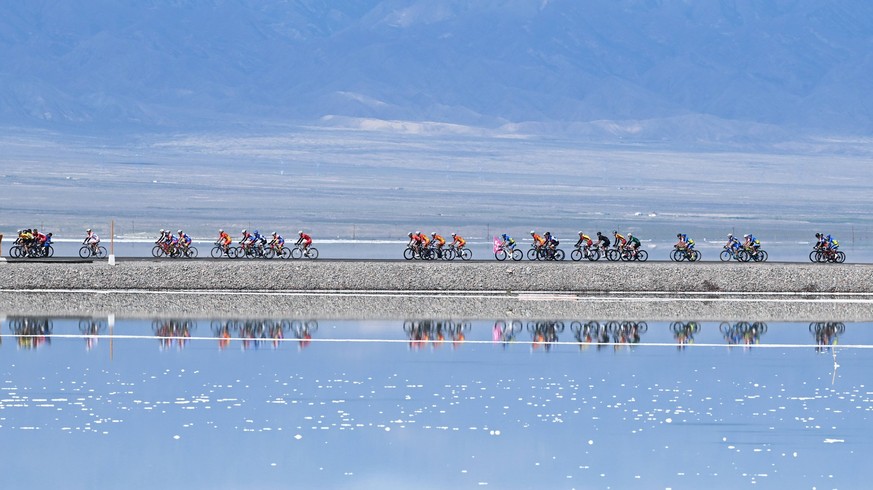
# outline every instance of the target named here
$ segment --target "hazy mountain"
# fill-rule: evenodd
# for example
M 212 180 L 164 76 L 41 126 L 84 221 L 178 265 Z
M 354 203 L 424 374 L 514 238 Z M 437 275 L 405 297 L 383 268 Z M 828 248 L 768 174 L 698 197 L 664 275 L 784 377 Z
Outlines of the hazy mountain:
M 3 2 L 0 23 L 0 124 L 27 127 L 165 128 L 170 129 L 292 122 L 360 124 L 362 119 L 429 121 L 496 128 L 572 132 L 593 136 L 714 139 L 788 133 L 863 134 L 873 130 L 873 4 L 861 1 L 779 0 L 664 1 L 658 0 L 346 0 L 160 0 L 129 2 L 113 0 Z

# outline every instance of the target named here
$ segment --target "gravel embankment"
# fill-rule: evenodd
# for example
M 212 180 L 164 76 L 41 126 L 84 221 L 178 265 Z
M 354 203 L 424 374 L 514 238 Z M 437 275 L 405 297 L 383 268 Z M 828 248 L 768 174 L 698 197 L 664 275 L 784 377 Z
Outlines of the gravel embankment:
M 579 292 L 599 291 L 726 292 L 840 292 L 873 293 L 873 265 L 689 263 L 554 263 L 444 262 L 440 263 L 355 261 L 166 261 L 124 261 L 111 266 L 105 263 L 81 264 L 8 263 L 0 265 L 0 289 L 102 289 L 170 291 L 175 290 L 257 290 L 452 291 L 556 291 Z
M 121 316 L 294 317 L 367 319 L 418 318 L 566 318 L 664 320 L 871 321 L 873 316 L 870 296 L 858 297 L 833 293 L 873 293 L 870 265 L 769 264 L 702 264 L 516 263 L 478 262 L 470 263 L 344 262 L 214 261 L 125 261 L 113 266 L 103 263 L 84 264 L 0 263 L 0 314 L 80 315 L 114 313 Z M 335 294 L 300 294 L 299 291 L 340 292 Z M 771 293 L 804 293 L 800 298 Z M 730 293 L 761 293 L 741 297 Z M 468 291 L 472 294 L 454 295 L 453 291 Z M 377 294 L 381 291 L 394 291 L 402 294 Z

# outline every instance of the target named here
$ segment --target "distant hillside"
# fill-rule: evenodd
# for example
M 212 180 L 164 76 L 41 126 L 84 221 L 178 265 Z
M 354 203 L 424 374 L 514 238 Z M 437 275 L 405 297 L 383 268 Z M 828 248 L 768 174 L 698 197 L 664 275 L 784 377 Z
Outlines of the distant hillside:
M 645 0 L 582 1 L 578 0 L 294 0 L 161 0 L 122 2 L 115 0 L 5 2 L 0 22 L 0 124 L 27 127 L 109 127 L 123 129 L 208 127 L 295 122 L 382 120 L 425 121 L 510 130 L 572 132 L 596 138 L 697 139 L 753 138 L 795 133 L 864 134 L 873 131 L 873 2 L 823 2 L 819 0 L 731 0 L 696 2 Z

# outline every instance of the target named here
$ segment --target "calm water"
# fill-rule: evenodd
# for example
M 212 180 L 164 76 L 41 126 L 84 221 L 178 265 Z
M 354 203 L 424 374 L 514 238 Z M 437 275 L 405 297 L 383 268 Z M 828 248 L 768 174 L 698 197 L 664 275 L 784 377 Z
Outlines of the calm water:
M 873 447 L 873 351 L 873 324 L 593 322 L 555 321 L 444 322 L 434 320 L 376 322 L 225 320 L 118 320 L 111 329 L 107 319 L 9 317 L 3 321 L 0 348 L 0 423 L 3 488 L 448 488 L 735 488 L 756 485 L 766 488 L 860 488 L 873 476 L 866 459 Z

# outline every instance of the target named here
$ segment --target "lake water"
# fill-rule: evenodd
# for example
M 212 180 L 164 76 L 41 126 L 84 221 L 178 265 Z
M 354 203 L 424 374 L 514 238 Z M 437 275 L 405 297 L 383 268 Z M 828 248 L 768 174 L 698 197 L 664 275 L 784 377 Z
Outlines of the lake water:
M 724 323 L 544 321 L 370 321 L 157 319 L 153 320 L 11 317 L 3 319 L 0 341 L 0 423 L 3 488 L 484 488 L 733 488 L 757 485 L 766 488 L 861 488 L 870 480 L 867 458 L 873 448 L 873 381 L 873 323 Z

